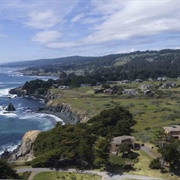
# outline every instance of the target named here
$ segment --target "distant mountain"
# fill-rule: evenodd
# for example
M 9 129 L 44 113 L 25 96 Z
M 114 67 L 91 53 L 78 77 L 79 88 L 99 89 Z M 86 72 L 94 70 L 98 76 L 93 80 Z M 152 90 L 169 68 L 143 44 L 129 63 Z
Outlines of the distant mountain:
M 37 67 L 37 66 L 39 67 L 51 65 L 54 66 L 64 64 L 68 64 L 81 62 L 85 59 L 92 59 L 89 57 L 73 56 L 69 56 L 71 57 L 64 57 L 52 59 L 41 59 L 37 60 L 23 61 L 13 62 L 1 64 L 1 66 L 19 67 L 25 66 L 26 67 L 28 66 L 33 67 Z
M 52 59 L 42 59 L 30 61 L 17 62 L 11 63 L 7 63 L 0 66 L 23 67 L 46 68 L 48 72 L 50 68 L 51 69 L 56 69 L 67 70 L 84 70 L 93 71 L 93 70 L 101 67 L 108 68 L 117 67 L 121 67 L 121 71 L 123 72 L 132 71 L 130 70 L 137 71 L 149 69 L 151 68 L 152 70 L 157 69 L 161 70 L 162 69 L 171 71 L 175 68 L 176 72 L 180 70 L 180 50 L 176 50 L 164 49 L 165 50 L 155 51 L 138 51 L 129 53 L 121 54 L 112 54 L 104 56 L 94 57 L 72 56 L 68 57 L 64 57 Z

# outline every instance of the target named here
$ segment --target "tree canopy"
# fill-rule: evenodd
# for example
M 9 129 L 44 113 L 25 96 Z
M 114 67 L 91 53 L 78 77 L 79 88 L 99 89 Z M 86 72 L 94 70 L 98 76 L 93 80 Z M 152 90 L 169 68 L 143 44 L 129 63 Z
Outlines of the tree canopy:
M 129 134 L 132 132 L 131 128 L 135 123 L 130 112 L 119 106 L 102 112 L 98 115 L 91 119 L 88 123 L 84 124 L 80 124 L 72 125 L 73 124 L 62 125 L 58 123 L 55 128 L 45 132 L 40 133 L 37 138 L 34 144 L 34 150 L 36 158 L 31 164 L 35 167 L 54 167 L 55 165 L 59 167 L 74 166 L 78 168 L 93 167 L 100 167 L 104 166 L 107 162 L 109 155 L 109 149 L 111 138 L 118 135 Z
M 9 166 L 9 164 L 4 161 L 0 159 L 0 179 L 17 179 L 18 178 L 18 174 Z

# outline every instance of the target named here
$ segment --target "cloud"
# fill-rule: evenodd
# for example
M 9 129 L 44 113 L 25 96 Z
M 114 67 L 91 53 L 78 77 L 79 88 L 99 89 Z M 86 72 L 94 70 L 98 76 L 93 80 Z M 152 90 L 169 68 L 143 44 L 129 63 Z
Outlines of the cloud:
M 43 29 L 50 28 L 54 26 L 61 21 L 55 16 L 55 15 L 52 10 L 46 10 L 48 11 L 38 12 L 32 12 L 29 14 L 29 18 L 30 18 L 28 22 L 26 22 L 26 25 L 31 27 L 39 29 Z
M 110 41 L 117 40 L 129 39 L 130 38 L 147 36 L 154 35 L 165 32 L 171 32 L 180 31 L 180 24 L 178 23 L 180 16 L 179 10 L 180 6 L 180 1 L 171 0 L 155 1 L 131 1 L 127 0 L 127 1 L 123 3 L 119 2 L 119 6 L 116 4 L 119 8 L 119 9 L 114 6 L 111 1 L 107 1 L 105 5 L 102 4 L 102 1 L 95 2 L 95 4 L 93 0 L 94 5 L 96 5 L 95 10 L 103 15 L 108 13 L 108 17 L 106 14 L 106 19 L 103 23 L 99 24 L 94 27 L 95 32 L 87 37 L 88 38 L 84 39 L 90 43 L 97 43 Z M 112 7 L 109 9 L 116 10 L 117 11 L 112 11 L 107 8 Z
M 72 47 L 80 45 L 81 45 L 83 44 L 79 44 L 75 42 L 53 42 L 51 43 L 47 43 L 46 46 L 50 48 L 61 48 Z
M 145 1 L 133 0 L 120 1 L 114 0 L 91 0 L 89 8 L 86 12 L 76 14 L 70 21 L 74 23 L 74 28 L 77 22 L 82 24 L 83 29 L 80 30 L 81 36 L 79 33 L 79 39 L 75 40 L 68 40 L 68 38 L 63 42 L 54 42 L 48 45 L 48 47 L 53 48 L 72 47 L 77 46 L 81 46 L 89 44 L 93 44 L 104 43 L 115 41 L 127 41 L 133 39 L 133 41 L 144 38 L 150 37 L 164 34 L 171 35 L 180 32 L 180 26 L 179 22 L 180 14 L 180 1 L 172 0 L 162 0 L 164 1 L 154 0 Z
M 78 21 L 84 17 L 84 14 L 79 14 L 77 15 L 71 19 L 71 22 L 74 23 Z
M 54 42 L 56 42 L 61 36 L 61 34 L 59 32 L 50 30 L 48 31 L 44 31 L 36 33 L 34 37 L 32 38 L 32 42 L 33 41 L 43 44 Z

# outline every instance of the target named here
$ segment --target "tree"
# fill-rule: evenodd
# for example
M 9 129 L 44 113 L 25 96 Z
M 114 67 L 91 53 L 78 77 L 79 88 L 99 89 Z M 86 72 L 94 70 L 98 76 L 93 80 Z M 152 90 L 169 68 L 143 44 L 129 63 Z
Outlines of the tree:
M 103 166 L 108 162 L 109 156 L 109 140 L 106 138 L 100 136 L 96 141 L 93 148 L 94 154 L 94 165 L 98 167 L 102 167 Z
M 128 142 L 125 143 L 121 143 L 119 146 L 119 151 L 123 153 L 124 156 L 125 152 L 127 152 L 128 154 L 133 147 L 132 143 Z
M 161 170 L 163 170 L 164 166 L 164 162 L 168 162 L 170 165 L 170 169 L 174 169 L 180 167 L 180 141 L 179 141 L 174 138 L 169 134 L 166 134 L 163 130 L 156 132 L 156 139 L 155 141 L 158 147 L 158 152 L 162 155 L 162 159 Z
M 155 158 L 157 159 L 154 159 L 150 162 L 149 167 L 149 168 L 154 169 L 160 169 L 161 167 L 161 163 L 159 158 Z
M 0 160 L 0 179 L 17 179 L 18 177 L 18 175 L 15 170 L 12 169 L 9 165 L 9 164 L 2 160 Z
M 159 148 L 158 152 L 162 154 L 161 155 L 165 158 L 163 159 L 170 164 L 170 169 L 174 169 L 180 167 L 180 141 L 176 140 L 175 141 L 168 143 L 164 144 L 164 146 Z

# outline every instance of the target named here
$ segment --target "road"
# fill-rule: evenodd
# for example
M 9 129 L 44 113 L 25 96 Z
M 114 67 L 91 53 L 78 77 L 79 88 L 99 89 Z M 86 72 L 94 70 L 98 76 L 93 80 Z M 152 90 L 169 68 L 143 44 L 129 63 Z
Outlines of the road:
M 130 179 L 147 180 L 161 180 L 163 179 L 150 177 L 146 176 L 132 175 L 125 174 L 119 175 L 108 174 L 107 172 L 85 171 L 78 171 L 74 169 L 68 169 L 67 171 L 61 170 L 58 171 L 61 172 L 76 172 L 88 174 L 94 174 L 102 176 L 102 180 L 115 180 Z M 20 168 L 22 169 L 17 169 L 17 172 L 23 172 L 30 171 L 32 172 L 28 180 L 32 180 L 35 174 L 42 172 L 49 171 L 47 172 L 56 171 L 48 168 Z

